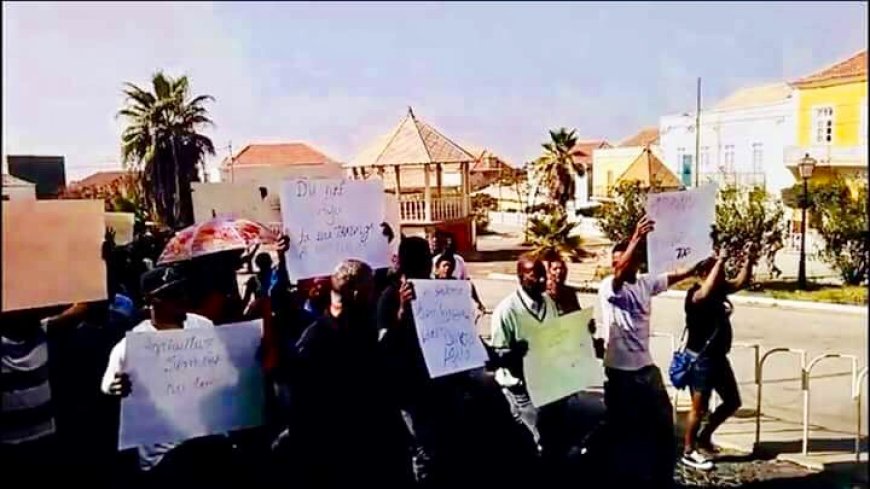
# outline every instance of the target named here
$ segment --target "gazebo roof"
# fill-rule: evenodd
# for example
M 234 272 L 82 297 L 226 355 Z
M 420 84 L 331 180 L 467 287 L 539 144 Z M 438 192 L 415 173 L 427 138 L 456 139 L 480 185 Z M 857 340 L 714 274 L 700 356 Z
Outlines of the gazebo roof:
M 631 181 L 635 180 L 640 181 L 643 186 L 651 186 L 651 182 L 656 182 L 659 187 L 666 188 L 678 188 L 683 185 L 680 181 L 652 152 L 648 146 L 647 146 L 623 174 L 619 177 L 618 181 Z
M 467 151 L 426 123 L 416 118 L 410 107 L 407 115 L 394 130 L 377 140 L 362 152 L 347 166 L 352 167 L 376 167 L 400 165 L 416 165 L 440 163 L 451 163 L 472 162 L 477 159 Z

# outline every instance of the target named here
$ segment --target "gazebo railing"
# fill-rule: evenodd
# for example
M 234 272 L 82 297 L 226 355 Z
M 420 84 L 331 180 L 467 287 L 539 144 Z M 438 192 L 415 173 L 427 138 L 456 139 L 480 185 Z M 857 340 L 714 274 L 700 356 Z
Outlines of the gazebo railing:
M 466 217 L 464 206 L 464 196 L 451 196 L 433 197 L 431 200 L 431 209 L 427 209 L 427 204 L 422 195 L 409 194 L 411 195 L 402 195 L 399 202 L 400 208 L 400 218 L 403 223 L 434 222 L 447 221 Z

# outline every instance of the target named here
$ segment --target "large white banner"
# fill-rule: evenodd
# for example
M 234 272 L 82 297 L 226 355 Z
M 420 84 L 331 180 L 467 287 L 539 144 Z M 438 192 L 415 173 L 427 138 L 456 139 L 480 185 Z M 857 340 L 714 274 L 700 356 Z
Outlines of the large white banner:
M 550 319 L 538 327 L 530 328 L 525 334 L 528 345 L 528 350 L 523 363 L 524 374 L 531 401 L 535 407 L 543 406 L 585 389 L 603 385 L 603 366 L 595 356 L 591 334 L 588 329 L 589 320 L 593 317 L 593 308 L 588 308 L 577 312 Z
M 711 234 L 712 226 L 715 222 L 715 205 L 717 189 L 715 185 L 708 185 L 685 191 L 649 194 L 647 204 L 647 214 L 655 223 L 655 230 L 647 236 L 647 245 L 649 269 L 651 274 L 670 272 L 680 267 L 693 265 L 711 255 L 713 246 Z
M 387 238 L 382 226 L 385 222 L 385 202 L 383 184 L 380 180 L 364 181 L 354 181 L 339 179 L 295 179 L 282 181 L 281 196 L 281 211 L 283 223 L 290 237 L 290 245 L 287 255 L 288 274 L 291 280 L 331 275 L 337 265 L 346 259 L 359 259 L 373 268 L 384 268 L 390 266 L 390 255 Z
M 411 304 L 419 342 L 430 377 L 434 378 L 484 366 L 487 359 L 487 354 L 475 329 L 474 310 L 471 294 L 471 282 L 464 280 L 411 280 L 417 297 Z
M 192 438 L 263 425 L 264 388 L 260 364 L 256 357 L 262 334 L 262 320 L 257 320 L 212 328 L 136 333 L 128 333 L 126 339 L 125 373 L 129 373 L 132 393 L 121 402 L 119 449 L 160 443 L 177 442 Z

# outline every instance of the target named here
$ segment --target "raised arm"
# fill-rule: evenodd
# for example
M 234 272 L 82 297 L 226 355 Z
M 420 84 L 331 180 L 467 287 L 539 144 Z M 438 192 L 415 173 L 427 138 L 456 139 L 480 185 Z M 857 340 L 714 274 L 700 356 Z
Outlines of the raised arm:
M 614 292 L 620 290 L 622 286 L 630 275 L 636 254 L 640 252 L 638 249 L 644 241 L 646 236 L 654 230 L 654 221 L 650 220 L 647 216 L 643 216 L 636 226 L 635 230 L 626 249 L 621 255 L 614 265 L 614 271 L 613 288 Z
M 278 290 L 285 291 L 289 286 L 289 278 L 286 263 L 286 253 L 289 249 L 290 239 L 288 235 L 284 234 L 279 238 L 277 249 L 278 258 L 277 277 L 274 288 Z
M 753 268 L 757 260 L 757 253 L 754 246 L 750 246 L 747 253 L 745 261 L 740 271 L 735 279 L 726 282 L 727 290 L 729 294 L 737 292 L 747 287 L 751 281 Z
M 688 278 L 696 273 L 701 268 L 707 264 L 709 260 L 716 259 L 711 257 L 700 261 L 689 267 L 683 267 L 668 273 L 667 276 L 667 285 L 670 287 Z
M 724 279 L 724 267 L 727 256 L 723 248 L 717 257 L 715 263 L 702 284 L 700 288 L 696 291 L 692 297 L 692 302 L 697 304 L 707 299 L 716 288 L 719 283 Z

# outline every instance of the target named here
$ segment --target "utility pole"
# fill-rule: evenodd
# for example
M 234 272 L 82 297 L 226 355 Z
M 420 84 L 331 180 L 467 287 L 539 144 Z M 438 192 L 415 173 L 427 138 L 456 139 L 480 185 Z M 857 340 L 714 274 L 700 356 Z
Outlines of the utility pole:
M 701 165 L 700 161 L 701 151 L 701 78 L 699 75 L 698 80 L 698 100 L 695 106 L 695 187 L 697 187 L 700 180 Z

